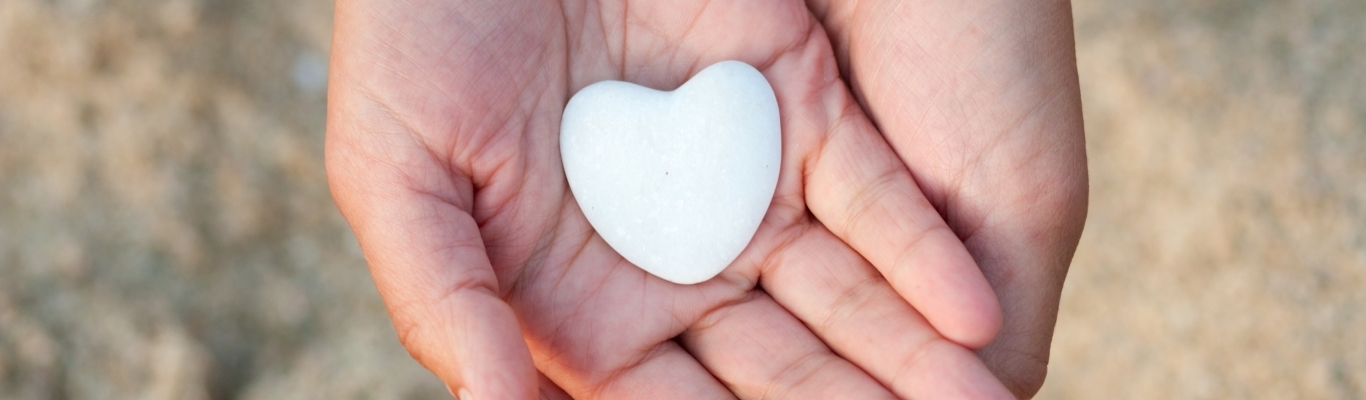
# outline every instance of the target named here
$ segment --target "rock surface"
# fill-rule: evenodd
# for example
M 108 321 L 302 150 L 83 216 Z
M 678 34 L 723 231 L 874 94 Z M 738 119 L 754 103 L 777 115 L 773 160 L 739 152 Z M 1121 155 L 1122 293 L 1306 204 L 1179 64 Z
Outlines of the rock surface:
M 765 214 L 775 191 L 781 159 L 780 122 L 776 99 L 765 77 L 751 66 L 737 61 L 724 61 L 704 69 L 674 92 L 663 92 L 620 81 L 603 81 L 584 88 L 571 99 L 564 112 L 560 143 L 565 172 L 576 201 L 600 236 L 627 260 L 650 273 L 674 283 L 691 284 L 708 280 L 724 270 L 748 244 Z

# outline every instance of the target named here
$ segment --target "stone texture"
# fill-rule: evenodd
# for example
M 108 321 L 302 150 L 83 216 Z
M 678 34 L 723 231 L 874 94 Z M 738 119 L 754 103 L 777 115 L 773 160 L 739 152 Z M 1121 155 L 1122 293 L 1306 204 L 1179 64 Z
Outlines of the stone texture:
M 590 85 L 574 95 L 565 109 L 561 131 L 561 152 L 568 181 L 581 210 L 601 237 L 628 261 L 665 280 L 689 285 L 710 279 L 729 265 L 748 244 L 765 214 L 773 196 L 781 160 L 780 118 L 773 90 L 760 72 L 739 61 L 724 61 L 704 69 L 675 91 L 664 92 L 625 82 L 607 81 Z

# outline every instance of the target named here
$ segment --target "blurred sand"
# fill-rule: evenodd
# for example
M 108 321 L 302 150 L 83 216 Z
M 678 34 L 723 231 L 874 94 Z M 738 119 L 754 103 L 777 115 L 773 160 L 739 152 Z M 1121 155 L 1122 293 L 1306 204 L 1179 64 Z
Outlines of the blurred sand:
M 399 347 L 349 230 L 330 202 L 321 164 L 330 1 L 134 0 L 0 0 L 0 182 L 0 399 L 93 398 L 205 399 L 350 398 L 442 398 L 447 392 Z M 1366 398 L 1366 6 L 1363 1 L 1159 1 L 1081 0 L 1075 10 L 1092 182 L 1090 218 L 1063 297 L 1050 375 L 1041 398 Z
M 1357 398 L 1366 398 L 1366 2 L 1358 1 L 1086 1 L 1074 3 L 1091 178 L 1091 207 L 1086 229 L 1064 291 L 1045 398 Z
M 330 201 L 322 165 L 324 103 L 331 18 L 331 1 L 280 1 L 0 0 L 0 139 L 0 370 L 0 398 L 154 399 L 447 398 L 446 390 L 399 347 L 350 231 Z

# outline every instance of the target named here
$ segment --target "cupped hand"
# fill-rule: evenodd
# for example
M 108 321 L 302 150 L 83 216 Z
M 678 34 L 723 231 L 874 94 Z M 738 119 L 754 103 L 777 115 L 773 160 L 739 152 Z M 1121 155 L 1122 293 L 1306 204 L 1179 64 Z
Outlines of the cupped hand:
M 1088 190 L 1086 160 L 1070 6 L 1066 0 L 1019 1 L 1013 0 L 936 1 L 932 0 L 809 0 L 811 6 L 829 32 L 842 68 L 859 100 L 932 203 L 967 246 L 999 296 L 1005 316 L 999 338 L 979 352 L 988 365 L 1018 397 L 1031 397 L 1043 384 L 1062 284 L 1085 222 Z
M 970 350 L 986 345 L 995 335 L 1001 317 L 997 300 L 969 253 L 918 188 L 910 172 L 873 127 L 845 86 L 825 31 L 803 3 L 795 1 L 676 2 L 658 1 L 472 2 L 355 0 L 337 2 L 330 89 L 326 167 L 336 203 L 355 231 L 402 342 L 412 355 L 464 398 L 528 398 L 536 395 L 621 398 L 830 397 L 998 397 L 1010 395 Z M 622 259 L 591 229 L 567 188 L 558 153 L 558 128 L 564 105 L 576 89 L 610 78 L 670 90 L 710 63 L 728 59 L 742 60 L 758 68 L 774 87 L 783 119 L 783 162 L 775 198 L 754 239 L 737 260 L 715 279 L 693 286 L 675 285 L 649 275 Z

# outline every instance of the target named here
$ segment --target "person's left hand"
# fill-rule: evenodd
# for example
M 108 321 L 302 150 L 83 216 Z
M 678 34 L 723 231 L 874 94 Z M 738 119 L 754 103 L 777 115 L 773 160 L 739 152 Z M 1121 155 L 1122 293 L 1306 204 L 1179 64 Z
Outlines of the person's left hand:
M 1085 145 L 1070 7 L 1067 0 L 1022 1 L 1014 0 L 808 0 L 832 38 L 843 71 L 863 107 L 915 177 L 921 189 L 965 243 L 1000 298 L 1004 314 L 1002 331 L 994 342 L 978 352 L 988 366 L 1019 397 L 1033 397 L 1044 381 L 1063 283 L 1086 218 L 1088 189 Z

